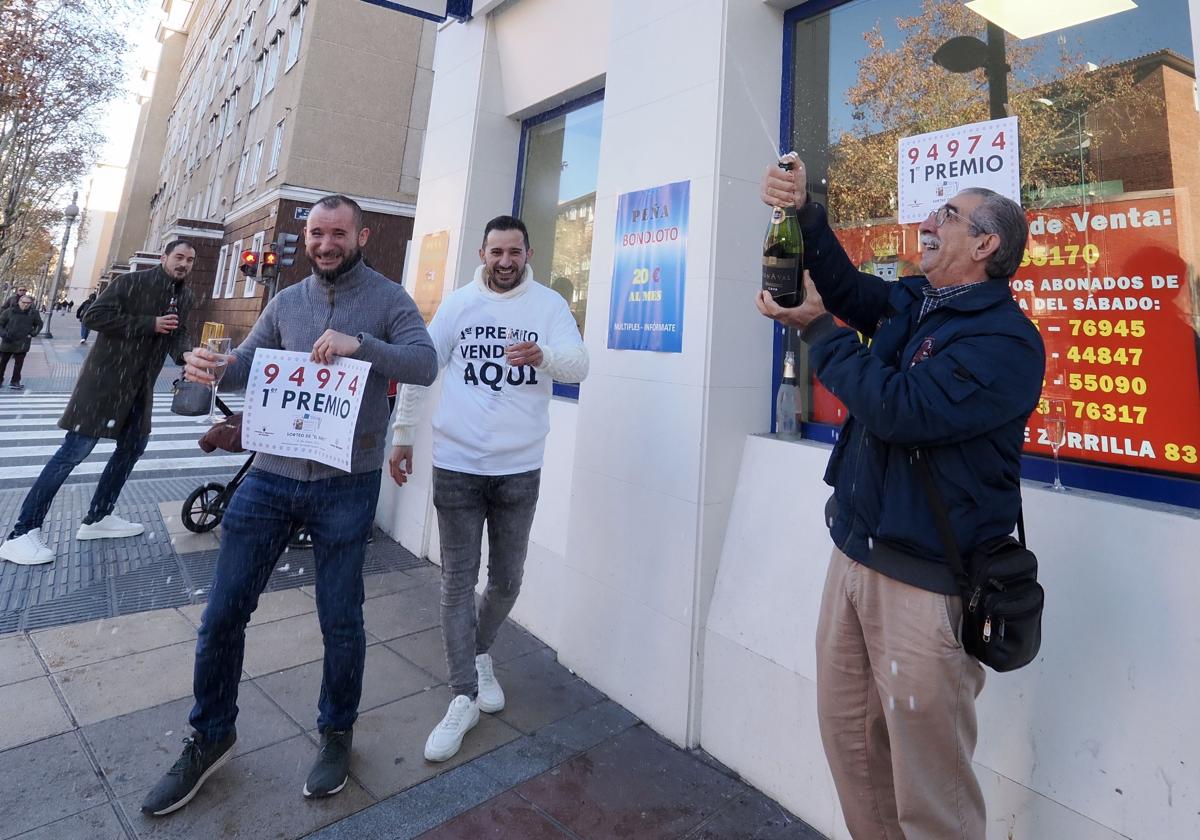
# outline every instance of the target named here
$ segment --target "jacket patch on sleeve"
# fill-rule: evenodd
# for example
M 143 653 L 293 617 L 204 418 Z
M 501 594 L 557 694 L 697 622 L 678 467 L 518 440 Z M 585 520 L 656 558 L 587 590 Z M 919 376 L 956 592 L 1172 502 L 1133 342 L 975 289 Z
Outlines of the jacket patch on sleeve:
M 910 362 L 910 368 L 919 363 L 926 361 L 933 355 L 935 340 L 933 336 L 927 336 L 922 342 L 913 356 Z

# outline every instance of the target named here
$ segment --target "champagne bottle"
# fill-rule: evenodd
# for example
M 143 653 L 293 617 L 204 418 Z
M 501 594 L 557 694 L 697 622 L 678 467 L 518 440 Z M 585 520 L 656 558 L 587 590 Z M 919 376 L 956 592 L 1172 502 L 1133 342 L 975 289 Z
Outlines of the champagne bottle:
M 772 212 L 771 221 L 764 239 L 762 265 L 762 288 L 770 293 L 775 302 L 784 307 L 795 307 L 802 303 L 805 295 L 802 281 L 803 261 L 803 243 L 794 206 L 774 206 Z M 780 159 L 779 166 L 786 171 L 792 171 L 792 161 L 786 157 Z
M 799 405 L 798 390 L 796 383 L 794 352 L 789 350 L 785 352 L 784 359 L 783 377 L 776 396 L 776 434 L 781 435 L 797 435 L 799 431 L 797 415 Z

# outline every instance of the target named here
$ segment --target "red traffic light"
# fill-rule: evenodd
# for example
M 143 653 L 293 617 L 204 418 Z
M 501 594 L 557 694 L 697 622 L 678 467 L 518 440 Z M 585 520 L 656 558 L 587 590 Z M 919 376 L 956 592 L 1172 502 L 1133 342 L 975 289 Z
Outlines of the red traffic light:
M 263 255 L 263 264 L 264 268 L 269 268 L 277 266 L 278 262 L 278 254 L 272 250 L 268 250 Z
M 259 258 L 258 253 L 252 250 L 242 251 L 241 260 L 243 264 L 252 266 L 257 264 Z

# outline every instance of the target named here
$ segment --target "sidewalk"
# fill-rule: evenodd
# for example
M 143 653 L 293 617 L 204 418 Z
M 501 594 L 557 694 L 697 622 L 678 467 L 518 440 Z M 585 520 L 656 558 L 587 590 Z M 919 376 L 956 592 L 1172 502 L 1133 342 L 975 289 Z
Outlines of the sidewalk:
M 369 640 L 361 715 L 356 726 L 352 780 L 341 794 L 325 801 L 305 801 L 299 792 L 319 743 L 313 730 L 322 648 L 311 587 L 266 593 L 248 629 L 236 758 L 214 775 L 190 806 L 165 819 L 147 819 L 137 810 L 144 793 L 178 756 L 189 707 L 194 641 L 202 607 L 198 604 L 0 637 L 0 790 L 0 838 L 301 838 L 584 838 L 705 838 L 816 838 L 820 836 L 702 753 L 678 750 L 558 663 L 554 652 L 513 624 L 505 625 L 493 651 L 509 703 L 504 713 L 483 716 L 458 756 L 443 764 L 428 764 L 421 755 L 424 739 L 448 703 L 438 621 L 438 569 L 427 564 L 419 569 L 367 576 L 366 620 Z
M 97 338 L 95 333 L 90 334 L 86 346 L 79 343 L 79 323 L 72 313 L 55 313 L 51 326 L 54 338 L 49 340 L 40 336 L 34 338 L 25 361 L 22 378 L 26 392 L 68 393 L 72 391 L 82 365 Z M 179 368 L 168 358 L 156 382 L 155 392 L 171 391 L 171 384 L 179 375 Z

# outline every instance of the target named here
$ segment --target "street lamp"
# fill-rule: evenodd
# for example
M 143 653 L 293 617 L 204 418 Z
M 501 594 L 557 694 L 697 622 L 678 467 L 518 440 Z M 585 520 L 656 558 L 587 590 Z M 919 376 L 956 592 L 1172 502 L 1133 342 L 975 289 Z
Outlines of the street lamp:
M 935 64 L 953 73 L 966 73 L 983 68 L 988 87 L 990 119 L 1000 119 L 1008 116 L 1007 109 L 1008 104 L 1007 77 L 1012 68 L 1007 61 L 1004 29 L 989 20 L 986 27 L 988 39 L 986 43 L 972 36 L 959 36 L 950 39 L 938 47 L 932 57 Z
M 1086 207 L 1086 176 L 1084 158 L 1084 141 L 1083 120 L 1086 112 L 1077 111 L 1058 104 L 1047 98 L 1037 98 L 1032 102 L 1043 107 L 1062 111 L 1072 115 L 1076 121 L 1078 150 L 1080 205 Z
M 52 339 L 51 322 L 59 284 L 62 277 L 66 253 L 71 227 L 75 220 L 79 216 L 80 210 L 76 203 L 78 192 L 73 193 L 72 202 L 63 210 L 64 232 L 59 255 L 59 259 L 48 300 L 48 307 L 45 328 L 42 337 Z

